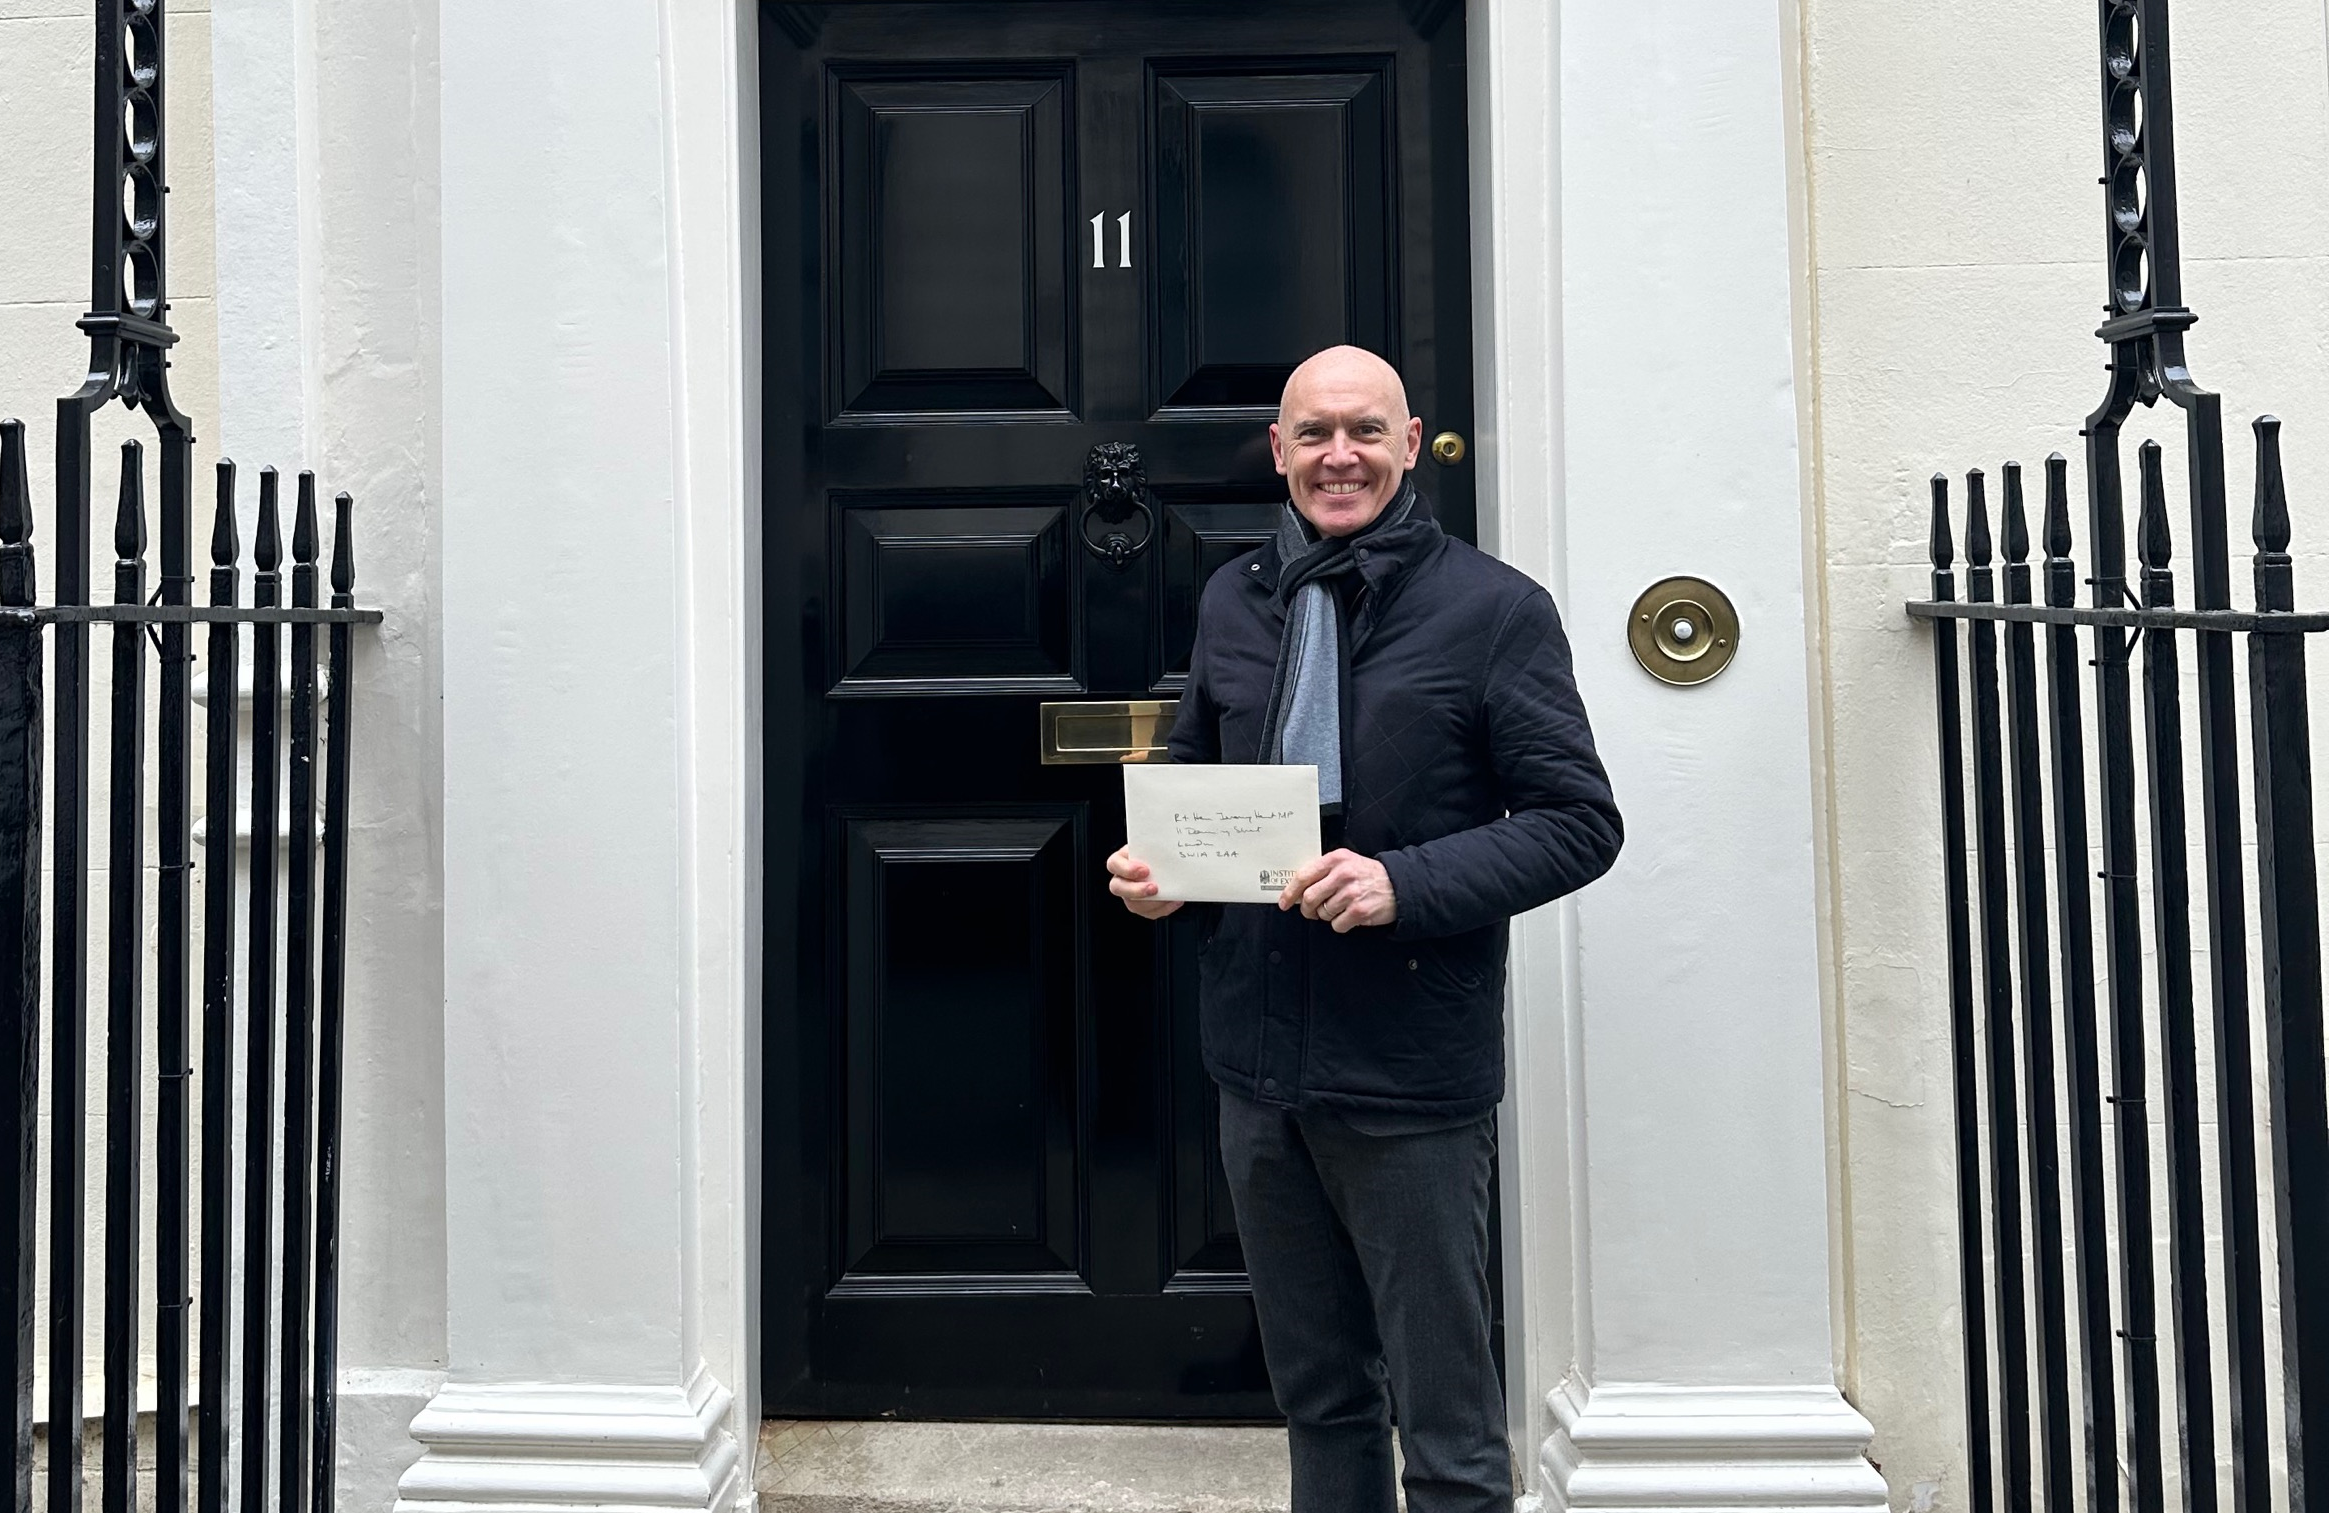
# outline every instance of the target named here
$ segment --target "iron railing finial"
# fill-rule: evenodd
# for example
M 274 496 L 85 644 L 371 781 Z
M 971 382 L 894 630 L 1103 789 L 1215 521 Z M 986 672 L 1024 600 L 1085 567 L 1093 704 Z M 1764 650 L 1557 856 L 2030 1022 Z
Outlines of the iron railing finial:
M 143 472 L 143 446 L 133 439 L 123 442 L 121 452 L 122 465 L 114 536 L 117 557 L 125 563 L 143 558 L 147 543 Z
M 2162 449 L 2155 440 L 2145 440 L 2139 449 L 2141 502 L 2137 539 L 2138 560 L 2141 564 L 2145 606 L 2162 608 L 2172 603 L 2173 581 L 2171 568 L 2172 542 L 2164 482 Z
M 1985 475 L 1981 469 L 1972 469 L 1966 476 L 1967 504 L 1966 555 L 1969 566 L 1977 573 L 1986 573 L 1993 559 L 1993 544 L 1987 509 Z
M 2292 536 L 2280 444 L 2281 420 L 2268 414 L 2253 421 L 2257 450 L 2253 538 L 2261 553 L 2286 554 Z
M 2049 562 L 2069 560 L 2073 547 L 2067 480 L 2068 462 L 2061 452 L 2053 452 L 2046 460 L 2046 503 L 2042 530 L 2045 553 Z
M 17 545 L 29 539 L 32 530 L 24 426 L 20 420 L 0 420 L 0 544 Z
M 2018 462 L 2007 462 L 2003 469 L 2004 488 L 2003 513 L 2004 559 L 2009 564 L 2026 563 L 2029 555 L 2030 541 L 2027 525 L 2021 466 Z
M 261 469 L 259 508 L 253 554 L 254 565 L 260 573 L 269 574 L 276 572 L 281 564 L 282 548 L 279 515 L 279 471 L 271 466 Z
M 1931 515 L 1929 546 L 1930 561 L 1936 572 L 1947 572 L 1953 567 L 1955 558 L 1953 537 L 1949 515 L 1949 480 L 1946 474 L 1935 472 L 1930 481 Z
M 237 563 L 240 547 L 238 526 L 235 515 L 235 500 L 237 488 L 237 469 L 232 459 L 221 459 L 216 466 L 216 505 L 211 542 L 211 550 L 214 568 L 233 568 Z
M 354 501 L 351 493 L 342 490 L 334 497 L 335 525 L 330 576 L 337 606 L 344 599 L 351 605 L 355 578 L 352 519 Z

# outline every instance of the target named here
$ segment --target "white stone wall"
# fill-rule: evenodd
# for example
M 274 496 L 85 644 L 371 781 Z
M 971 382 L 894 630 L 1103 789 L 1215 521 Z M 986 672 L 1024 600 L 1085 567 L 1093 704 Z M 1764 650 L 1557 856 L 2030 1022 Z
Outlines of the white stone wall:
M 1981 0 L 1940 13 L 1873 0 L 1800 0 L 1810 262 L 1815 552 L 1821 566 L 1815 719 L 1825 756 L 1827 944 L 1841 1085 L 1832 1132 L 1840 1165 L 1840 1378 L 1879 1430 L 1874 1448 L 1898 1508 L 1966 1507 L 1947 997 L 1928 638 L 1899 609 L 1927 592 L 1927 477 L 1973 467 L 1997 474 L 2007 458 L 2025 462 L 2034 492 L 2048 451 L 2071 457 L 2074 529 L 2085 536 L 2081 421 L 2103 396 L 2105 348 L 2091 336 L 2103 303 L 2098 62 L 2094 8 Z M 2249 419 L 2267 410 L 2285 418 L 2301 604 L 2329 596 L 2329 63 L 2320 0 L 2180 0 L 2173 11 L 2186 300 L 2202 317 L 2188 344 L 2199 381 L 2225 394 L 2237 601 L 2248 599 Z M 2151 433 L 2168 447 L 2171 489 L 2181 477 L 2180 418 L 2164 410 L 2130 424 L 2128 445 Z M 2178 491 L 2173 508 L 2179 550 L 2188 546 Z

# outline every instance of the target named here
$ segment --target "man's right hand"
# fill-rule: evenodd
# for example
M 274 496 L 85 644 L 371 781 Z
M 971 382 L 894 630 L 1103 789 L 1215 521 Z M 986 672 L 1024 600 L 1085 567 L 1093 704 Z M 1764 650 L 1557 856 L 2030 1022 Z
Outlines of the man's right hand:
M 1110 876 L 1110 892 L 1121 899 L 1132 913 L 1146 919 L 1161 919 L 1179 910 L 1183 903 L 1156 899 L 1157 885 L 1150 881 L 1150 868 L 1146 863 L 1134 858 L 1126 846 L 1108 857 L 1107 866 Z

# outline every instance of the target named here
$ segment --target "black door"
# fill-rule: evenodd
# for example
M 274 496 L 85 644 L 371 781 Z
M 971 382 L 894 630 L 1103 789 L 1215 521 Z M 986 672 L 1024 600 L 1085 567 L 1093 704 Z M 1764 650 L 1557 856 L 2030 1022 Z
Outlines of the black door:
M 1471 431 L 1461 7 L 1415 0 L 1053 1 L 1049 3 L 770 5 L 763 24 L 768 846 L 763 1343 L 768 1411 L 781 1414 L 1238 1419 L 1273 1411 L 1214 1140 L 1213 1092 L 1196 1055 L 1193 939 L 1131 919 L 1105 895 L 1102 860 L 1122 839 L 1118 770 L 1039 759 L 1043 704 L 1173 698 L 1184 676 L 1199 588 L 1209 571 L 1264 537 L 1283 498 L 1264 434 L 1289 367 L 1320 346 L 1352 341 L 1397 362 L 1428 433 Z M 1136 448 L 1150 506 L 1086 508 L 1082 485 L 1095 446 Z M 1423 481 L 1457 534 L 1473 531 L 1470 471 L 1426 462 Z

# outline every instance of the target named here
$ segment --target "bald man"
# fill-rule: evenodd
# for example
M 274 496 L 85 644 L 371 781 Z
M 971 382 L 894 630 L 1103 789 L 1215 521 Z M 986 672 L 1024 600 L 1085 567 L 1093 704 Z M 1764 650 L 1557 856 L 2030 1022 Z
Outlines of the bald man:
M 1492 1341 L 1488 1224 L 1495 1109 L 1503 1094 L 1503 982 L 1508 918 L 1586 885 L 1609 868 L 1621 844 L 1622 825 L 1593 743 L 1555 607 L 1542 586 L 1443 533 L 1411 479 L 1423 438 L 1397 373 L 1376 355 L 1344 346 L 1316 354 L 1291 375 L 1269 438 L 1290 498 L 1273 541 L 1216 572 L 1204 589 L 1190 675 L 1170 744 L 1173 761 L 1316 765 L 1327 848 L 1269 905 L 1201 905 L 1201 1046 L 1221 1093 L 1220 1140 L 1275 1395 L 1288 1421 L 1295 1513 L 1394 1513 L 1391 1421 L 1399 1418 L 1409 1513 L 1510 1513 L 1515 1489 Z M 1110 857 L 1111 892 L 1151 920 L 1173 913 L 1137 856 Z

